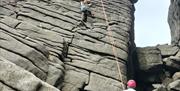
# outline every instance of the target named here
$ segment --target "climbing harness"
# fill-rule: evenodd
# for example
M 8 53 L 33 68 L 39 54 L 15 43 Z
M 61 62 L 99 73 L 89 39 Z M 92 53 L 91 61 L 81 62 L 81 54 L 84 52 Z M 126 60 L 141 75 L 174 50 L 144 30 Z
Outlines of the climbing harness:
M 115 42 L 112 36 L 111 38 L 112 35 L 112 32 L 110 28 L 107 16 L 105 9 L 103 0 L 101 0 L 101 3 L 103 11 L 104 17 L 106 22 L 108 35 L 109 35 L 109 39 L 111 43 L 113 54 L 116 61 L 118 70 L 119 76 L 120 81 L 122 81 L 122 84 L 121 84 L 124 91 L 125 88 L 123 84 L 123 80 L 121 72 L 121 69 L 118 62 L 117 54 L 116 50 L 114 46 L 115 44 Z

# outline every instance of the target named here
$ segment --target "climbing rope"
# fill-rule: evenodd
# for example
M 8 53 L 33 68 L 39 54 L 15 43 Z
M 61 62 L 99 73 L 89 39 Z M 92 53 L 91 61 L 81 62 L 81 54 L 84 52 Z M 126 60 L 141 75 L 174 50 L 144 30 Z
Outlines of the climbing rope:
M 122 88 L 124 91 L 125 88 L 123 84 L 123 78 L 121 73 L 121 69 L 118 61 L 117 54 L 116 50 L 114 46 L 115 46 L 115 42 L 112 36 L 112 32 L 110 28 L 107 16 L 105 9 L 104 3 L 103 0 L 101 0 L 101 3 L 103 11 L 104 17 L 106 22 L 107 28 L 107 32 L 109 36 L 108 37 L 111 43 L 111 45 L 114 57 L 116 61 L 118 70 L 119 78 L 122 83 L 121 86 L 122 84 Z

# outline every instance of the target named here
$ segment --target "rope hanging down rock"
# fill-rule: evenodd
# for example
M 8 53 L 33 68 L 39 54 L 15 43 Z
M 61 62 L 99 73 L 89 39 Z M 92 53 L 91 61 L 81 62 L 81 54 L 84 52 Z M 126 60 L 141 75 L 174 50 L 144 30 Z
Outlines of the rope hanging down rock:
M 111 38 L 112 35 L 112 32 L 110 28 L 107 16 L 105 9 L 103 0 L 101 0 L 101 3 L 103 11 L 104 16 L 106 23 L 106 24 L 108 28 L 107 27 L 107 32 L 109 36 L 108 37 L 111 43 L 111 45 L 114 57 L 116 61 L 119 75 L 119 78 L 122 83 L 121 86 L 122 84 L 123 91 L 125 89 L 124 84 L 123 86 L 123 80 L 121 72 L 121 69 L 118 61 L 116 49 L 114 46 L 115 44 L 115 42 L 112 36 Z

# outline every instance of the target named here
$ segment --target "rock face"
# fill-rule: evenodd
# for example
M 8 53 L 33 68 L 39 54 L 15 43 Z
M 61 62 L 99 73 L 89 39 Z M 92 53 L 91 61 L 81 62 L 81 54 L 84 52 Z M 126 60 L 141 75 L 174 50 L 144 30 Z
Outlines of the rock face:
M 104 5 L 108 20 L 109 25 L 106 24 L 103 11 L 101 0 L 92 0 L 92 13 L 94 14 L 95 18 L 88 17 L 88 21 L 85 26 L 80 24 L 81 16 L 80 10 L 79 8 L 80 4 L 79 0 L 0 0 L 0 55 L 2 58 L 0 62 L 0 90 L 3 91 L 111 91 L 122 91 L 124 84 L 127 80 L 127 64 L 130 59 L 131 51 L 134 46 L 134 33 L 133 29 L 134 23 L 134 4 L 138 0 L 104 0 Z M 120 70 L 120 74 L 118 70 L 118 66 Z
M 159 67 L 162 68 L 162 63 L 163 65 L 162 60 L 161 53 L 157 48 L 151 47 L 148 47 L 144 48 L 137 48 L 137 53 L 139 61 L 139 66 L 141 70 L 148 71 L 153 71 L 153 72 L 159 68 Z
M 180 87 L 179 81 L 179 77 L 180 77 L 179 73 L 180 69 L 180 56 L 178 56 L 180 50 L 177 46 L 167 45 L 156 45 L 158 46 L 150 47 L 138 48 L 136 49 L 137 55 L 137 59 L 138 61 L 134 64 L 138 64 L 137 66 L 136 73 L 136 77 L 138 81 L 140 89 L 139 87 L 138 91 L 174 91 L 179 91 L 179 85 Z
M 137 51 L 138 63 L 135 64 L 138 64 L 138 69 L 137 76 L 139 80 L 140 78 L 140 81 L 145 82 L 159 82 L 159 81 L 161 77 L 158 77 L 162 74 L 163 70 L 162 67 L 163 69 L 163 64 L 161 54 L 159 50 L 157 48 L 153 47 L 148 47 L 144 48 L 137 48 Z
M 59 90 L 52 86 L 42 81 L 38 78 L 36 77 L 31 73 L 17 66 L 11 62 L 10 62 L 2 57 L 0 57 L 0 81 L 2 86 L 3 86 L 1 91 L 9 91 L 7 90 L 16 91 L 59 91 Z M 7 87 L 8 86 L 10 87 Z
M 171 43 L 174 45 L 179 45 L 180 47 L 180 0 L 171 0 L 171 4 L 169 8 L 168 21 L 171 31 Z

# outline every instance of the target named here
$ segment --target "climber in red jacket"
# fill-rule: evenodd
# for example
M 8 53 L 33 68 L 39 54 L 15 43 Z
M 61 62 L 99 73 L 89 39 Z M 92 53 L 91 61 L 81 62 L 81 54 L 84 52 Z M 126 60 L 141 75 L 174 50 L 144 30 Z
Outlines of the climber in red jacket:
M 137 91 L 135 90 L 136 84 L 137 83 L 133 80 L 129 80 L 127 83 L 127 90 L 123 90 L 126 91 Z
M 92 5 L 91 0 L 81 0 L 80 4 L 81 4 L 80 8 L 82 13 L 82 20 L 83 22 L 87 22 L 87 16 L 91 16 L 90 17 L 94 18 L 93 14 L 92 14 L 90 9 L 88 8 Z

